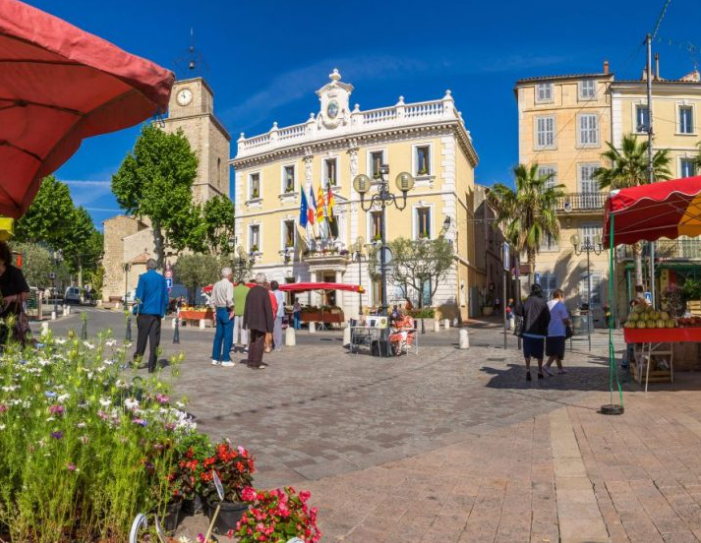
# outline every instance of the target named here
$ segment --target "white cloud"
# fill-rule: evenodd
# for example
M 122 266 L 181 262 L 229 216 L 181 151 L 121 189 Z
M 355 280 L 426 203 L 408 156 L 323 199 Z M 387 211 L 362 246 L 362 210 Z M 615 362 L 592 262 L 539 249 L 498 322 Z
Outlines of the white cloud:
M 111 182 L 104 180 L 60 180 L 68 186 L 74 202 L 76 206 L 86 206 L 106 196 L 111 194 Z

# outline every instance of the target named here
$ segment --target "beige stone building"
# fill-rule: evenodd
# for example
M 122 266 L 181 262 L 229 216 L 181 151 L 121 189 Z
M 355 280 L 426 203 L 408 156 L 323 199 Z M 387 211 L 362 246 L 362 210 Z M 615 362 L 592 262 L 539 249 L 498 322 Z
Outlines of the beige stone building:
M 230 135 L 214 113 L 214 93 L 203 78 L 194 78 L 175 82 L 170 99 L 168 116 L 164 121 L 163 129 L 168 132 L 183 131 L 199 161 L 197 177 L 193 186 L 193 198 L 198 203 L 202 203 L 217 195 L 229 196 L 230 190 L 229 160 L 230 146 Z M 106 271 L 103 292 L 103 301 L 120 298 L 135 288 L 140 274 L 145 270 L 145 262 L 149 255 L 155 255 L 153 233 L 147 220 L 119 215 L 104 221 L 105 247 L 103 262 Z M 169 262 L 174 263 L 171 256 Z
M 564 184 L 566 195 L 557 205 L 561 231 L 559 239 L 549 239 L 541 247 L 536 266 L 537 279 L 549 295 L 555 288 L 562 288 L 571 307 L 591 301 L 596 320 L 601 320 L 601 306 L 608 298 L 608 256 L 591 253 L 591 275 L 587 275 L 586 254 L 576 256 L 569 238 L 576 233 L 581 240 L 592 240 L 602 233 L 604 204 L 607 194 L 601 191 L 592 177 L 597 168 L 610 165 L 602 162 L 601 154 L 607 149 L 607 141 L 620 148 L 623 135 L 633 133 L 646 138 L 647 109 L 646 80 L 616 80 L 605 61 L 603 71 L 583 74 L 537 77 L 519 80 L 515 88 L 519 120 L 519 162 L 523 164 L 539 163 L 541 173 L 554 173 L 552 184 Z M 701 141 L 700 127 L 697 116 L 701 111 L 701 85 L 698 72 L 693 72 L 678 80 L 666 80 L 659 77 L 659 67 L 653 78 L 653 109 L 654 132 L 653 149 L 669 149 L 672 160 L 671 169 L 674 178 L 694 175 L 692 159 L 698 152 L 697 144 Z M 698 249 L 698 239 L 685 243 L 675 243 L 675 247 L 683 247 L 691 257 Z M 630 289 L 630 284 L 622 274 L 617 279 L 617 288 L 623 293 Z M 621 256 L 623 269 L 628 270 L 632 265 L 623 249 Z M 588 280 L 591 280 L 592 298 L 588 300 Z
M 343 82 L 335 69 L 328 83 L 318 90 L 319 111 L 303 123 L 279 128 L 276 122 L 265 134 L 239 138 L 236 158 L 231 162 L 235 169 L 235 229 L 238 244 L 256 258 L 255 269 L 280 282 L 325 281 L 362 284 L 366 290 L 359 301 L 357 294 L 338 294 L 335 303 L 343 308 L 347 316 L 357 315 L 360 301 L 364 308 L 379 306 L 381 296 L 380 283 L 370 279 L 366 262 L 354 263 L 351 252 L 358 237 L 363 237 L 368 247 L 379 238 L 380 207 L 364 211 L 352 183 L 356 175 L 363 173 L 376 180 L 381 165 L 389 166 L 390 189 L 401 197 L 394 185 L 394 178 L 401 172 L 410 172 L 416 179 L 416 185 L 408 195 L 405 209 L 401 211 L 392 206 L 387 209 L 387 240 L 401 236 L 417 240 L 445 235 L 454 245 L 454 264 L 430 303 L 445 306 L 455 315 L 457 308 L 466 318 L 471 298 L 477 299 L 484 280 L 475 264 L 474 211 L 474 169 L 479 161 L 471 137 L 449 91 L 440 99 L 407 104 L 401 96 L 395 105 L 365 111 L 350 102 L 353 85 Z M 334 239 L 324 230 L 309 230 L 298 236 L 301 190 L 309 197 L 312 191 L 319 204 L 319 189 L 326 195 L 330 186 L 333 192 L 339 231 Z M 390 282 L 387 294 L 390 303 L 403 301 L 402 291 Z M 302 301 L 316 304 L 329 302 L 312 295 Z M 419 293 L 410 293 L 415 302 Z M 371 188 L 368 200 L 377 188 Z

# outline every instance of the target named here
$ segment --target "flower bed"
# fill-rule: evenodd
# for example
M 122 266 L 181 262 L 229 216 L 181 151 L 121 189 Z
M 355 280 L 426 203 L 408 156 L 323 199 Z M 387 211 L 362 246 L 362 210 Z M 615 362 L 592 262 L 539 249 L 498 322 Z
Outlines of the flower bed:
M 42 349 L 22 351 L 18 345 L 10 345 L 0 359 L 0 540 L 18 543 L 118 542 L 127 541 L 132 522 L 138 513 L 154 513 L 164 519 L 167 511 L 179 510 L 182 502 L 200 497 L 218 500 L 213 481 L 215 472 L 224 486 L 225 501 L 248 502 L 254 468 L 253 456 L 241 447 L 232 447 L 228 441 L 213 446 L 183 410 L 184 404 L 170 400 L 172 383 L 165 383 L 158 374 L 145 379 L 127 371 L 125 350 L 105 333 L 93 341 L 81 341 L 71 333 L 67 339 L 46 337 Z M 294 527 L 294 535 L 309 543 L 315 540 L 314 515 L 306 514 Z M 170 359 L 172 378 L 177 377 L 182 356 Z

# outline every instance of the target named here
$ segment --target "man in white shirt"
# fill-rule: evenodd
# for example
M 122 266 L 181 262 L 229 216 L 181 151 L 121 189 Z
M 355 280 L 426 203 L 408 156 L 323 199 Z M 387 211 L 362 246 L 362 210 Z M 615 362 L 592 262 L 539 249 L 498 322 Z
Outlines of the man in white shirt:
M 215 312 L 215 316 L 216 330 L 213 345 L 212 358 L 212 365 L 220 365 L 224 367 L 234 367 L 235 365 L 230 358 L 230 352 L 233 340 L 233 314 L 232 310 L 234 303 L 234 288 L 231 280 L 232 276 L 232 270 L 228 266 L 222 269 L 222 279 L 215 284 L 212 291 L 211 302 Z
M 279 290 L 279 285 L 277 281 L 271 281 L 271 289 L 277 302 L 277 313 L 275 316 L 273 332 L 273 342 L 275 351 L 281 351 L 283 343 L 282 336 L 282 325 L 285 312 L 285 300 L 284 293 Z
M 553 299 L 547 303 L 550 314 L 550 322 L 548 328 L 548 334 L 546 340 L 546 353 L 548 359 L 544 367 L 545 372 L 550 376 L 554 375 L 551 369 L 552 363 L 556 360 L 558 368 L 558 373 L 563 374 L 567 373 L 562 364 L 564 358 L 566 347 L 566 327 L 571 325 L 568 312 L 563 299 L 564 295 L 562 289 L 558 289 L 553 292 Z

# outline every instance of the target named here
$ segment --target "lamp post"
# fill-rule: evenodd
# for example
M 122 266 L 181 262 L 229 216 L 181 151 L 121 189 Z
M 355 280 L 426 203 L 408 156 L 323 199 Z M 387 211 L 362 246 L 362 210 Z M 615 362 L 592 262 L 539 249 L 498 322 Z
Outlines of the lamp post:
M 415 179 L 411 174 L 406 172 L 399 173 L 395 180 L 395 185 L 402 194 L 402 199 L 398 200 L 396 195 L 391 193 L 389 189 L 389 182 L 386 177 L 390 172 L 389 166 L 385 164 L 379 167 L 379 180 L 377 184 L 377 192 L 370 197 L 366 206 L 365 196 L 370 190 L 373 181 L 366 175 L 362 174 L 355 177 L 353 181 L 354 190 L 359 193 L 361 208 L 367 213 L 376 205 L 381 206 L 380 235 L 381 301 L 381 316 L 388 316 L 387 293 L 387 276 L 386 269 L 387 259 L 386 234 L 386 207 L 393 205 L 400 211 L 405 210 L 407 203 L 407 193 L 414 187 Z M 381 342 L 387 356 L 388 328 L 383 328 Z
M 55 269 L 53 281 L 54 299 L 54 313 L 58 318 L 58 307 L 57 303 L 58 297 L 58 291 L 56 285 L 57 284 L 58 270 L 60 265 L 63 260 L 62 250 L 57 250 L 53 251 L 53 257 Z
M 577 234 L 571 236 L 570 240 L 574 248 L 574 255 L 579 256 L 586 252 L 587 258 L 587 298 L 588 302 L 587 317 L 587 323 L 588 345 L 589 351 L 591 351 L 591 285 L 590 254 L 592 252 L 598 256 L 602 253 L 602 243 L 601 236 L 597 235 L 593 238 L 587 237 L 582 241 Z
M 359 236 L 353 246 L 353 260 L 358 262 L 358 268 L 359 274 L 358 283 L 362 288 L 362 260 L 366 258 L 363 252 L 365 241 L 363 237 Z M 362 301 L 362 293 L 363 292 L 359 291 L 359 320 L 362 315 L 363 310 Z
M 236 251 L 238 257 L 232 258 L 232 263 L 234 270 L 236 273 L 236 283 L 244 281 L 244 275 L 248 267 L 253 265 L 255 261 L 253 257 L 248 255 L 248 253 L 242 248 L 244 247 L 239 246 Z
M 131 322 L 131 314 L 128 308 L 128 275 L 131 267 L 131 263 L 124 263 L 125 279 L 125 290 L 124 305 L 124 309 L 126 313 L 126 320 L 125 341 L 131 341 L 132 337 Z M 137 308 L 138 311 L 138 305 Z

